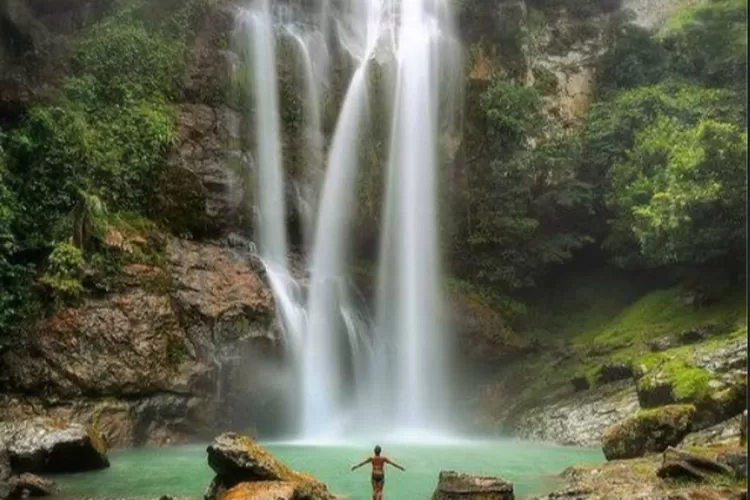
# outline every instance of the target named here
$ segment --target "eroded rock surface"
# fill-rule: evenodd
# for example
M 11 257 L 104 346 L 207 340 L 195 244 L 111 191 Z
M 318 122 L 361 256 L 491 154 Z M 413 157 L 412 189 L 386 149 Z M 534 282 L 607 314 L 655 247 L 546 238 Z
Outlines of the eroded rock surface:
M 48 419 L 35 419 L 20 422 L 0 423 L 0 442 L 6 443 L 12 471 L 16 473 L 32 472 L 37 473 L 77 472 L 105 468 L 109 466 L 105 443 L 95 431 L 82 425 Z
M 572 467 L 563 472 L 564 485 L 552 493 L 535 497 L 531 500 L 740 500 L 746 499 L 746 490 L 740 486 L 716 486 L 708 484 L 704 485 L 663 479 L 657 473 L 663 463 L 664 457 L 660 454 L 636 459 L 611 461 L 597 466 Z M 714 459 L 715 455 L 708 454 L 708 459 Z
M 522 438 L 584 446 L 599 445 L 606 429 L 637 413 L 639 409 L 637 398 L 632 382 L 622 381 L 617 383 L 599 387 L 589 391 L 577 393 L 556 403 L 529 411 L 519 418 L 516 431 Z
M 19 420 L 36 416 L 47 416 L 94 426 L 112 447 L 184 442 L 190 435 L 207 436 L 214 433 L 215 424 L 232 425 L 235 417 L 245 424 L 266 412 L 272 394 L 278 393 L 263 384 L 279 382 L 272 377 L 259 377 L 258 372 L 271 373 L 278 338 L 272 294 L 259 273 L 248 264 L 246 256 L 226 248 L 172 239 L 166 247 L 166 262 L 162 267 L 142 265 L 132 273 L 126 286 L 102 298 L 86 300 L 80 307 L 66 309 L 40 323 L 36 329 L 0 355 L 0 420 Z M 155 282 L 154 273 L 163 276 Z
M 460 473 L 453 471 L 440 471 L 438 483 L 431 500 L 514 500 L 513 484 L 499 477 L 478 476 Z

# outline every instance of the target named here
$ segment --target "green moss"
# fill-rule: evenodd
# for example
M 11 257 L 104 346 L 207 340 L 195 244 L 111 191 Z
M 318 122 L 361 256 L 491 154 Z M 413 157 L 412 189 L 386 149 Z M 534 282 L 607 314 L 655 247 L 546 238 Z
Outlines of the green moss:
M 682 402 L 698 402 L 707 398 L 710 393 L 709 383 L 712 379 L 710 372 L 694 365 L 693 360 L 694 346 L 685 346 L 658 353 L 650 353 L 642 356 L 636 360 L 636 366 L 645 368 L 649 372 L 654 373 L 644 378 L 641 382 L 645 388 L 649 388 L 651 378 L 658 374 L 658 377 L 667 381 L 672 388 L 672 392 L 676 400 Z
M 680 298 L 680 289 L 676 287 L 670 289 L 656 290 L 645 295 L 629 306 L 602 328 L 595 328 L 576 337 L 575 342 L 580 345 L 592 344 L 597 345 L 632 345 L 663 336 L 676 334 L 699 325 L 705 325 L 723 328 L 733 331 L 743 326 L 747 317 L 743 290 L 737 290 L 723 300 L 700 309 L 681 303 Z
M 664 419 L 671 420 L 681 419 L 687 416 L 692 416 L 695 412 L 695 406 L 690 404 L 678 404 L 674 405 L 669 405 L 651 409 L 639 410 L 633 418 L 641 420 L 652 420 L 656 419 L 660 420 Z
M 177 366 L 188 357 L 188 350 L 181 340 L 170 336 L 167 342 L 167 361 L 170 366 Z

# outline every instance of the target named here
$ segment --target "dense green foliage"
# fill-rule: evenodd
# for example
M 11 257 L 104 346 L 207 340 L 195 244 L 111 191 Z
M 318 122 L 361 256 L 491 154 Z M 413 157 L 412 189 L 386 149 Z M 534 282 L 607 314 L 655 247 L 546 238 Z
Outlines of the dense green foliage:
M 684 8 L 660 32 L 651 32 L 630 22 L 627 15 L 615 18 L 606 33 L 607 50 L 599 61 L 599 100 L 592 105 L 580 129 L 571 134 L 557 129 L 555 120 L 546 115 L 542 95 L 556 92 L 541 68 L 535 68 L 533 88 L 498 70 L 490 75 L 489 82 L 471 81 L 467 98 L 464 167 L 466 174 L 455 245 L 454 267 L 462 278 L 493 284 L 499 292 L 530 285 L 553 264 L 569 260 L 575 250 L 594 241 L 615 264 L 629 268 L 708 264 L 726 268 L 731 281 L 744 275 L 742 264 L 746 241 L 745 226 L 747 133 L 744 76 L 746 68 L 746 5 L 738 0 L 715 0 Z
M 746 152 L 746 5 L 740 0 L 706 0 L 682 9 L 657 33 L 630 23 L 627 16 L 616 16 L 605 33 L 606 49 L 599 61 L 596 99 L 578 128 L 564 130 L 548 102 L 559 92 L 556 75 L 533 59 L 528 50 L 566 51 L 596 30 L 592 17 L 618 8 L 618 1 L 533 0 L 525 11 L 512 3 L 499 8 L 495 2 L 463 1 L 457 6 L 462 25 L 476 29 L 464 37 L 471 42 L 462 121 L 463 136 L 453 168 L 446 170 L 443 196 L 451 201 L 449 218 L 440 218 L 451 231 L 446 254 L 456 277 L 503 297 L 500 302 L 511 305 L 557 264 L 569 262 L 583 247 L 596 246 L 597 254 L 627 269 L 709 265 L 729 271 L 733 279 L 743 276 Z M 19 319 L 40 295 L 48 302 L 70 301 L 86 291 L 81 276 L 97 275 L 117 261 L 104 247 L 107 231 L 127 218 L 150 218 L 179 234 L 192 233 L 194 211 L 202 209 L 202 199 L 191 180 L 170 170 L 166 160 L 177 136 L 169 103 L 181 95 L 179 79 L 191 26 L 201 15 L 202 0 L 117 0 L 109 15 L 83 32 L 71 45 L 70 72 L 57 99 L 33 104 L 18 122 L 5 124 L 0 141 L 0 332 Z M 363 246 L 373 246 L 378 230 L 390 121 L 384 108 L 376 65 L 372 65 L 368 131 L 361 139 L 361 166 L 356 217 Z M 295 48 L 288 38 L 278 45 L 282 126 L 287 172 L 299 182 L 307 156 L 304 89 Z M 337 61 L 322 108 L 324 134 L 330 136 L 351 69 L 349 61 Z M 570 30 L 553 22 L 549 47 L 530 45 L 536 30 L 563 11 L 573 17 Z M 234 103 L 249 108 L 253 96 L 246 92 L 250 70 L 236 73 Z M 458 134 L 445 133 L 440 142 L 441 158 L 452 158 Z
M 546 264 L 563 261 L 571 256 L 571 252 L 590 240 L 579 231 L 572 217 L 588 203 L 590 187 L 567 176 L 571 168 L 572 144 L 554 131 L 554 124 L 544 116 L 541 96 L 535 88 L 521 85 L 509 79 L 498 78 L 480 92 L 474 107 L 469 108 L 469 126 L 478 129 L 467 131 L 468 136 L 478 139 L 468 147 L 475 156 L 469 159 L 463 215 L 456 241 L 456 252 L 466 257 L 458 264 L 476 280 L 509 289 L 532 285 L 535 276 Z M 468 243 L 470 250 L 467 254 L 464 246 Z
M 33 303 L 29 295 L 35 275 L 43 296 L 50 294 L 59 303 L 74 299 L 84 291 L 81 279 L 85 265 L 102 259 L 93 259 L 107 231 L 106 214 L 127 211 L 150 215 L 158 199 L 158 179 L 177 134 L 168 101 L 177 91 L 176 79 L 185 46 L 186 24 L 197 2 L 188 2 L 173 12 L 165 12 L 160 16 L 143 16 L 148 2 L 118 2 L 113 14 L 91 28 L 72 44 L 71 75 L 64 84 L 60 100 L 32 106 L 19 123 L 0 138 L 5 160 L 0 170 L 3 181 L 0 194 L 0 275 L 4 284 L 0 295 L 0 331 L 22 316 L 21 305 Z

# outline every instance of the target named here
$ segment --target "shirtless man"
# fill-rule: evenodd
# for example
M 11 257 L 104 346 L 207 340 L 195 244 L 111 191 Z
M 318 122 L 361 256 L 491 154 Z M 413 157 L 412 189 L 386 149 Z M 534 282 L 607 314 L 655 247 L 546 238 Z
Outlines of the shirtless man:
M 351 468 L 352 471 L 368 463 L 372 463 L 372 471 L 371 482 L 373 490 L 373 500 L 382 500 L 383 490 L 385 478 L 384 471 L 384 466 L 386 463 L 394 466 L 402 471 L 406 471 L 403 467 L 393 462 L 385 457 L 381 456 L 381 446 L 375 446 L 374 451 L 374 456 L 371 457 Z

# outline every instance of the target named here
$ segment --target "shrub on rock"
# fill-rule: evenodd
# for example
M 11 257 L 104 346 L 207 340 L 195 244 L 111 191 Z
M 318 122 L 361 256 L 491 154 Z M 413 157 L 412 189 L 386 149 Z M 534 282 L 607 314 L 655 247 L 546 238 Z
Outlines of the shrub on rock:
M 6 443 L 12 468 L 15 473 L 30 472 L 35 473 L 54 473 L 87 471 L 110 467 L 106 452 L 106 444 L 96 431 L 82 425 L 53 419 L 34 419 L 17 422 L 4 423 L 0 424 L 0 440 Z
M 468 475 L 452 471 L 440 471 L 438 483 L 431 500 L 514 500 L 513 484 L 498 477 Z
M 603 450 L 605 457 L 609 460 L 634 458 L 642 456 L 648 453 L 659 453 L 671 446 L 675 446 L 690 432 L 692 419 L 695 413 L 695 407 L 691 405 L 671 405 L 649 410 L 644 410 L 607 430 L 603 438 Z

